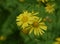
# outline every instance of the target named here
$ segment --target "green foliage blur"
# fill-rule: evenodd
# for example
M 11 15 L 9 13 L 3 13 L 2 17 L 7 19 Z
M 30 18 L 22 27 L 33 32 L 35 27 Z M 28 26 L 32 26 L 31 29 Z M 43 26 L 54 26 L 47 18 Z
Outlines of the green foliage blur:
M 0 0 L 0 44 L 52 44 L 55 40 L 56 37 L 60 37 L 60 0 L 49 0 L 49 1 L 52 1 L 52 3 L 56 3 L 56 10 L 55 10 L 55 13 L 54 13 L 50 15 L 50 14 L 47 13 L 43 13 L 44 12 L 44 6 L 41 6 L 41 7 L 37 7 L 44 4 L 44 3 L 42 3 L 39 5 L 39 3 L 36 0 L 22 0 L 22 1 L 21 0 Z M 48 25 L 48 28 L 44 35 L 38 37 L 37 36 L 33 36 L 33 35 L 27 35 L 27 34 L 24 34 L 20 32 L 20 30 L 16 24 L 16 18 L 20 13 L 22 13 L 23 11 L 28 10 L 28 11 L 31 11 L 34 10 L 35 12 L 40 12 L 41 15 L 40 15 L 41 17 L 45 18 L 46 16 L 49 16 L 49 18 L 51 18 L 52 20 L 51 22 L 49 22 L 47 24 Z M 40 11 L 41 11 L 41 12 Z

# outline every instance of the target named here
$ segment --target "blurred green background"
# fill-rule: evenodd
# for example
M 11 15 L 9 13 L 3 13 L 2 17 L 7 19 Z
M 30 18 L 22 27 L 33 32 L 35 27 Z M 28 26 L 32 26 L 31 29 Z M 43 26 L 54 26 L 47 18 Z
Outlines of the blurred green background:
M 55 40 L 56 37 L 60 37 L 60 0 L 49 0 L 49 2 L 55 3 L 56 4 L 56 9 L 54 13 L 50 15 L 50 14 L 44 12 L 44 3 L 39 3 L 39 2 L 37 2 L 37 0 L 0 0 L 0 44 L 52 44 Z M 31 11 L 34 10 L 35 12 L 40 12 L 41 15 L 39 16 L 45 18 L 46 16 L 49 16 L 50 19 L 52 19 L 52 21 L 50 22 L 51 21 L 47 22 L 47 25 L 48 25 L 48 29 L 43 36 L 36 37 L 32 35 L 27 35 L 27 34 L 24 34 L 20 32 L 20 29 L 17 27 L 17 25 L 16 25 L 16 17 L 25 10 Z M 42 5 L 43 5 L 43 6 Z M 40 12 L 41 11 L 41 12 Z

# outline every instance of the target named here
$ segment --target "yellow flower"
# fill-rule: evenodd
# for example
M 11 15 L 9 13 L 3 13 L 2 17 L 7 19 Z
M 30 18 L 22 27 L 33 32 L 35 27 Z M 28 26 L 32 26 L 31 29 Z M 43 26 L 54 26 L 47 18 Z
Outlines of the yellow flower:
M 55 41 L 60 41 L 60 37 L 55 39 L 57 40 Z
M 45 10 L 47 11 L 45 12 L 52 13 L 55 11 L 54 5 L 55 7 L 55 4 L 51 5 L 52 4 L 46 4 Z
M 29 33 L 30 35 L 33 31 L 34 33 L 34 35 L 38 35 L 41 34 L 41 35 L 45 32 L 42 30 L 47 30 L 47 27 L 44 22 L 41 22 L 42 18 L 40 19 L 37 17 L 33 17 L 36 19 L 34 20 L 32 25 L 30 25 L 30 29 Z
M 60 44 L 60 42 L 55 42 L 52 44 Z
M 4 36 L 0 36 L 0 40 L 6 40 L 6 37 Z
M 25 12 L 21 14 L 18 16 L 17 17 L 16 22 L 17 20 L 17 25 L 20 26 L 22 26 L 23 29 L 29 25 L 30 24 L 32 24 L 33 16 L 34 15 L 36 14 L 34 13 L 35 14 L 28 12 L 29 11 L 25 11 Z
M 20 2 L 24 2 L 26 0 L 19 0 Z
M 60 44 L 60 37 L 58 38 L 56 38 L 56 41 L 52 44 Z
M 37 0 L 37 2 L 41 2 L 40 1 L 44 3 L 49 1 L 47 0 Z

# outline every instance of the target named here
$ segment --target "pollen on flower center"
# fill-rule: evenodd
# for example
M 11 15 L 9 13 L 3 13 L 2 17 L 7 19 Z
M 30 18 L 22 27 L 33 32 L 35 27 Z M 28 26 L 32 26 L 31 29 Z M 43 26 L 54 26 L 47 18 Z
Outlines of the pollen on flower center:
M 33 23 L 33 27 L 38 27 L 39 25 L 39 23 L 37 21 Z
M 28 21 L 28 17 L 27 16 L 23 16 L 22 20 L 23 22 L 27 22 Z

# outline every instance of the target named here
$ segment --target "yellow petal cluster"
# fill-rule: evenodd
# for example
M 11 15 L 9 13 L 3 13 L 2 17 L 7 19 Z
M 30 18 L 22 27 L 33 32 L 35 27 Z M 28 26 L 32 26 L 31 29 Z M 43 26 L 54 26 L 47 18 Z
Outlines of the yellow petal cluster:
M 30 35 L 33 31 L 34 33 L 34 35 L 43 35 L 45 29 L 46 31 L 47 29 L 47 27 L 44 22 L 41 22 L 42 19 L 37 19 L 33 21 L 33 25 L 32 23 L 30 29 L 29 33 Z
M 32 12 L 24 11 L 26 12 L 22 13 L 18 16 L 17 17 L 16 22 L 17 20 L 17 25 L 22 28 L 22 32 L 27 33 L 27 31 L 30 35 L 33 31 L 34 33 L 34 35 L 42 35 L 44 32 L 44 30 L 47 30 L 47 27 L 44 22 L 40 22 L 42 21 L 42 18 L 40 18 L 37 16 L 35 16 L 39 13 L 37 11 L 36 13 Z
M 60 37 L 56 38 L 56 41 L 52 44 L 60 44 Z
M 54 5 L 55 7 L 55 4 L 52 4 L 52 5 L 48 3 L 49 4 L 46 4 L 45 10 L 47 11 L 45 12 L 52 13 L 55 11 Z
M 17 20 L 17 24 L 18 26 L 22 26 L 22 28 L 24 28 L 28 26 L 28 24 L 29 24 L 33 23 L 30 21 L 34 20 L 32 18 L 32 14 L 31 16 L 32 13 L 27 12 L 29 11 L 24 11 L 26 12 L 22 13 L 18 16 L 17 17 L 16 22 Z

